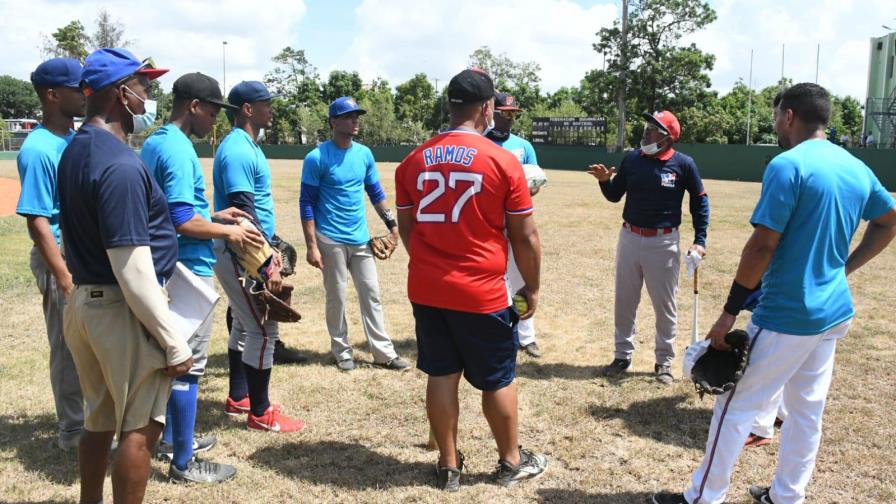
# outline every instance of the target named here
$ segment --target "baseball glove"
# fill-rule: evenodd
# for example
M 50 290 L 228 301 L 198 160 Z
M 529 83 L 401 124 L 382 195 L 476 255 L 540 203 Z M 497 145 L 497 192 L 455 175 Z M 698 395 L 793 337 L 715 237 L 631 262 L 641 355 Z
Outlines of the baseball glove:
M 265 242 L 263 246 L 259 247 L 254 246 L 244 247 L 228 244 L 227 246 L 248 276 L 255 280 L 263 283 L 269 279 L 274 273 L 282 269 L 282 264 L 279 253 L 275 253 L 274 249 L 269 243 Z M 237 224 L 238 225 L 248 229 L 257 228 L 253 222 L 245 218 L 240 218 Z
M 301 319 L 301 315 L 291 304 L 292 293 L 294 289 L 292 285 L 283 283 L 279 294 L 274 294 L 266 289 L 261 291 L 257 295 L 267 309 L 264 318 L 281 322 L 297 322 Z
M 368 245 L 374 255 L 377 259 L 384 260 L 389 259 L 397 246 L 391 235 L 384 235 L 380 236 L 376 236 L 370 239 Z
M 295 270 L 295 266 L 297 262 L 297 250 L 288 242 L 287 242 L 275 234 L 272 238 L 271 243 L 275 249 L 279 251 L 281 256 L 282 266 L 280 273 L 282 277 L 287 277 L 293 274 Z
M 728 333 L 725 337 L 725 341 L 733 348 L 729 351 L 720 351 L 710 346 L 704 354 L 697 360 L 692 369 L 691 375 L 695 388 L 702 398 L 705 394 L 718 395 L 725 393 L 734 388 L 743 375 L 748 362 L 748 350 L 749 338 L 746 332 L 742 330 L 735 330 Z

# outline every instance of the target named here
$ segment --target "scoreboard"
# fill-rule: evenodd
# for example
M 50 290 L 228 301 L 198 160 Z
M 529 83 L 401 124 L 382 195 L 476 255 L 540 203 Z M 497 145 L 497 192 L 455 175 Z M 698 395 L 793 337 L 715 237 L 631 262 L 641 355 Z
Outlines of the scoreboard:
M 532 136 L 531 140 L 532 144 L 553 145 L 592 145 L 605 144 L 606 124 L 606 118 L 600 117 L 534 117 L 532 121 Z

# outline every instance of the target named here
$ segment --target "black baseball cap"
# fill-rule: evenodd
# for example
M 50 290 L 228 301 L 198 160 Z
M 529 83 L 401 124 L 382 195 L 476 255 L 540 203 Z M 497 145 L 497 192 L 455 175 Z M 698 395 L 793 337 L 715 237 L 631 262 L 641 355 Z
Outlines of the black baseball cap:
M 191 100 L 195 99 L 233 109 L 239 108 L 226 102 L 221 92 L 218 82 L 213 78 L 198 72 L 186 74 L 180 77 L 174 82 L 172 92 L 175 98 Z
M 447 92 L 448 98 L 451 103 L 465 104 L 482 102 L 494 97 L 495 93 L 494 85 L 490 76 L 484 71 L 478 68 L 472 68 L 463 71 L 453 77 L 448 85 Z
M 519 102 L 510 93 L 500 92 L 495 95 L 496 100 L 495 105 L 496 110 L 519 111 L 523 111 L 519 106 Z

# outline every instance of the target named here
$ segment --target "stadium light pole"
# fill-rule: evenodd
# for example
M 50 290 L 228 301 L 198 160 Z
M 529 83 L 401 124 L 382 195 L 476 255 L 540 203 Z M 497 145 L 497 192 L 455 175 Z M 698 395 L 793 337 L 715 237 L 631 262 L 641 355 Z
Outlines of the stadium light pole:
M 752 100 L 752 82 L 753 60 L 753 51 L 751 48 L 750 59 L 750 66 L 748 82 L 748 109 L 747 124 L 745 145 L 749 145 L 751 140 L 751 122 Z
M 625 121 L 626 69 L 628 64 L 626 47 L 627 43 L 628 17 L 628 0 L 622 0 L 622 14 L 621 33 L 620 56 L 621 66 L 619 80 L 619 86 L 617 90 L 617 106 L 618 110 L 617 139 L 616 146 L 619 151 L 622 151 L 624 147 L 625 131 Z
M 227 94 L 226 81 L 226 50 L 227 42 L 225 39 L 222 43 L 222 94 Z

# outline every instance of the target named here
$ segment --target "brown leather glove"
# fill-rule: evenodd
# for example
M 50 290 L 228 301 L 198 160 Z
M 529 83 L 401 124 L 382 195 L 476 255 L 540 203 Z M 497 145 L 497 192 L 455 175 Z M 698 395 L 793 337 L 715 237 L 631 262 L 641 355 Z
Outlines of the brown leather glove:
M 266 310 L 265 319 L 288 323 L 297 322 L 301 319 L 301 315 L 291 304 L 294 287 L 292 285 L 284 283 L 279 293 L 275 295 L 266 289 L 256 294 L 265 306 Z

